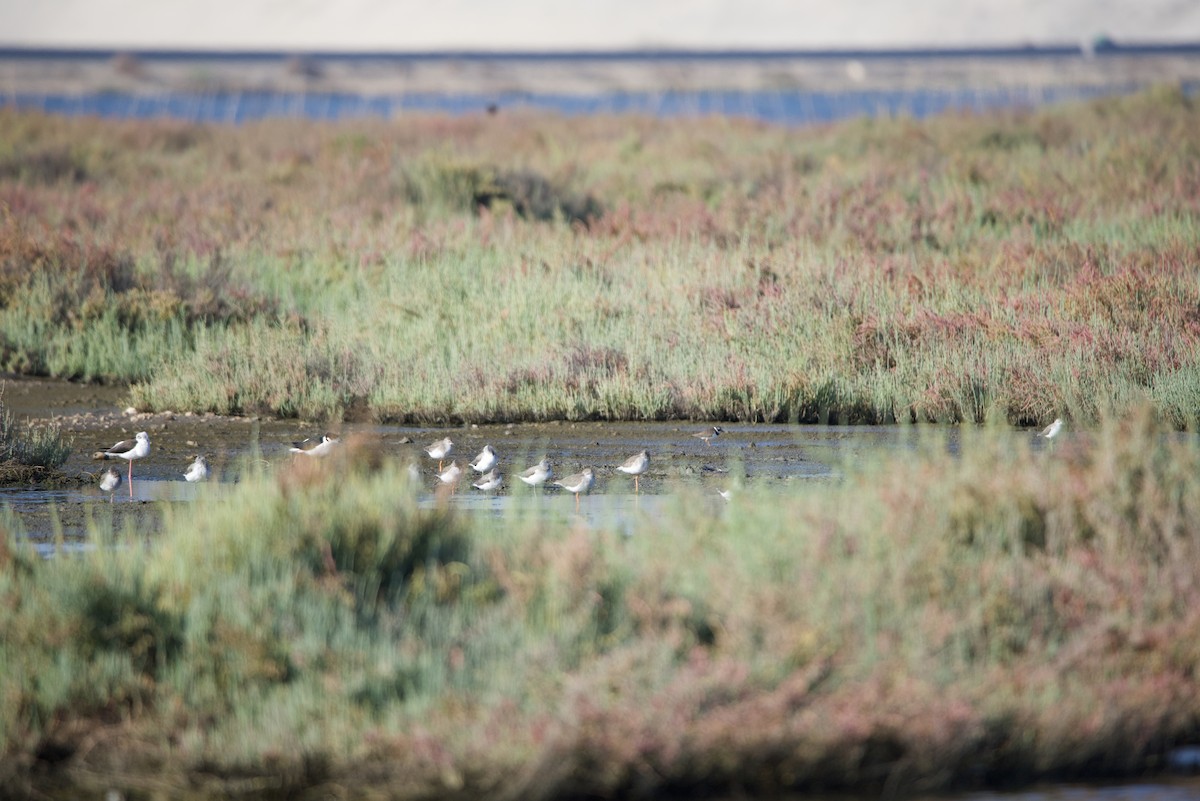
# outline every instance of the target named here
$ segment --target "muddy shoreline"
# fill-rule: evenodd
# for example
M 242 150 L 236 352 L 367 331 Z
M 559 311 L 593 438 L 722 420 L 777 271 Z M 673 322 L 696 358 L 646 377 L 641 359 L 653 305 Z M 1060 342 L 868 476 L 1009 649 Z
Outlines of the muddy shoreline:
M 418 466 L 422 492 L 431 497 L 437 487 L 436 462 L 423 453 L 423 446 L 449 435 L 455 444 L 451 457 L 467 470 L 457 500 L 466 506 L 525 492 L 515 475 L 547 455 L 558 478 L 591 466 L 597 475 L 591 496 L 634 497 L 634 481 L 615 467 L 643 449 L 651 452 L 651 469 L 639 479 L 641 496 L 669 495 L 685 488 L 696 488 L 719 504 L 718 492 L 745 482 L 768 482 L 785 489 L 789 483 L 829 479 L 840 460 L 863 448 L 893 447 L 902 442 L 903 433 L 894 427 L 794 427 L 774 425 L 724 425 L 724 434 L 710 444 L 694 436 L 705 423 L 678 421 L 669 423 L 564 422 L 429 427 L 352 423 L 331 424 L 328 430 L 335 435 L 368 441 L 387 457 Z M 237 483 L 247 459 L 257 459 L 272 470 L 298 457 L 288 451 L 293 442 L 323 433 L 317 425 L 300 421 L 173 412 L 141 413 L 128 406 L 127 388 L 5 375 L 5 405 L 27 425 L 57 423 L 71 446 L 71 455 L 55 479 L 0 490 L 0 504 L 9 503 L 30 539 L 48 541 L 59 531 L 67 540 L 85 538 L 89 523 L 99 515 L 113 515 L 119 531 L 128 525 L 147 533 L 158 526 L 162 503 L 191 498 L 182 475 L 196 454 L 204 454 L 212 469 L 211 483 Z M 133 464 L 135 498 L 122 486 L 111 501 L 97 486 L 101 471 L 115 463 L 125 476 L 126 463 L 92 459 L 94 453 L 140 431 L 147 431 L 152 441 L 152 455 Z M 505 482 L 497 493 L 485 494 L 470 486 L 475 477 L 465 465 L 488 443 L 498 451 Z M 547 487 L 546 495 L 567 494 L 559 488 Z
M 501 451 L 503 472 L 532 465 L 544 452 L 556 466 L 558 476 L 591 465 L 599 476 L 621 476 L 614 467 L 642 449 L 650 449 L 654 466 L 642 483 L 654 489 L 669 480 L 724 473 L 730 460 L 744 461 L 748 476 L 821 472 L 806 455 L 800 432 L 814 444 L 834 445 L 849 438 L 885 439 L 895 427 L 794 427 L 762 424 L 724 425 L 724 434 L 710 444 L 693 436 L 707 425 L 702 421 L 656 423 L 584 421 L 444 426 L 412 426 L 363 423 L 331 423 L 326 430 L 337 436 L 355 435 L 375 440 L 387 456 L 414 461 L 429 478 L 434 474 L 432 463 L 422 452 L 422 446 L 448 435 L 456 443 L 451 458 L 463 463 L 473 458 L 486 443 Z M 124 387 L 87 385 L 46 379 L 5 376 L 5 403 L 16 416 L 32 425 L 55 422 L 72 444 L 72 455 L 62 469 L 69 476 L 98 474 L 108 463 L 91 459 L 93 453 L 141 431 L 149 432 L 153 445 L 152 456 L 136 463 L 135 475 L 154 480 L 179 480 L 194 455 L 204 453 L 218 476 L 234 469 L 237 459 L 257 450 L 265 460 L 287 459 L 293 442 L 323 433 L 318 425 L 301 421 L 170 412 L 143 413 L 130 408 Z

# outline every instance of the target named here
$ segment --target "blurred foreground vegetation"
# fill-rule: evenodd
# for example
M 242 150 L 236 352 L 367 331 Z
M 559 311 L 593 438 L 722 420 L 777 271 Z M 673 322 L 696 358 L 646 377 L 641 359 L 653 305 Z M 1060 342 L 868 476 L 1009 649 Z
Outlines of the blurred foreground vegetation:
M 844 790 L 896 794 L 1069 778 L 1140 775 L 1161 767 L 1167 750 L 1200 737 L 1200 527 L 1200 453 L 1193 439 L 1170 435 L 1146 407 L 1046 448 L 982 430 L 965 432 L 960 455 L 950 455 L 934 429 L 916 451 L 843 466 L 844 480 L 783 493 L 747 488 L 730 503 L 685 494 L 658 516 L 637 518 L 626 533 L 554 515 L 471 518 L 416 504 L 404 467 L 354 443 L 330 463 L 305 460 L 262 469 L 234 488 L 211 487 L 192 504 L 162 507 L 162 534 L 114 531 L 107 505 L 96 505 L 92 551 L 43 559 L 18 539 L 20 521 L 0 516 L 0 718 L 0 785 L 33 796 L 67 787 L 75 796 L 119 788 L 132 797 L 374 798 L 483 797 L 660 797 L 662 793 Z

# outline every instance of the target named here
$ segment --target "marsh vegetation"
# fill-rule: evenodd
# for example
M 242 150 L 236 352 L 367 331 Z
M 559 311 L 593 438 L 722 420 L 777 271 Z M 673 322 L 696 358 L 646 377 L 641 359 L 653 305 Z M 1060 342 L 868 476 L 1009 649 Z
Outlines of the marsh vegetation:
M 64 464 L 70 454 L 70 447 L 57 424 L 30 425 L 19 420 L 4 402 L 5 385 L 0 381 L 0 485 L 34 477 L 43 472 L 52 471 Z
M 6 787 L 45 791 L 61 780 L 83 793 L 118 787 L 135 796 L 476 797 L 646 796 L 695 790 L 915 792 L 1064 778 L 1133 776 L 1164 767 L 1167 750 L 1196 737 L 1200 718 L 1194 687 L 1200 643 L 1200 454 L 1193 440 L 1167 436 L 1145 409 L 1050 451 L 984 429 L 970 433 L 959 456 L 938 445 L 846 464 L 842 482 L 765 490 L 751 485 L 717 510 L 687 490 L 621 532 L 563 515 L 475 517 L 417 503 L 404 465 L 353 443 L 331 460 L 300 459 L 183 506 L 163 505 L 159 531 L 120 530 L 102 510 L 91 523 L 96 550 L 45 560 L 7 534 L 0 542 L 0 695 L 0 776 Z M 16 534 L 21 522 L 7 515 L 1 525 Z
M 419 503 L 404 460 L 354 436 L 330 459 L 238 464 L 239 483 L 156 508 L 149 528 L 100 509 L 85 520 L 93 549 L 44 559 L 26 543 L 20 515 L 0 516 L 0 784 L 15 794 L 127 792 L 131 797 L 636 797 L 703 792 L 845 791 L 895 794 L 1162 770 L 1169 750 L 1200 735 L 1195 683 L 1200 657 L 1200 451 L 1191 435 L 1199 410 L 1200 125 L 1193 100 L 1168 90 L 1067 108 L 788 130 L 733 120 L 567 119 L 516 114 L 325 125 L 292 121 L 233 128 L 0 114 L 0 368 L 131 385 L 138 407 L 321 420 L 444 422 L 677 419 L 804 422 L 966 422 L 953 452 L 934 436 L 922 447 L 845 461 L 830 482 L 746 486 L 727 503 L 684 486 L 621 528 L 567 514 L 470 516 L 445 503 Z M 1048 445 L 1007 428 L 1068 418 L 1072 435 Z
M 515 113 L 324 124 L 293 120 L 232 127 L 0 114 L 0 369 L 130 383 L 139 408 L 410 422 L 684 418 L 789 422 L 994 421 L 1043 425 L 1059 415 L 1085 424 L 1147 401 L 1175 428 L 1196 424 L 1200 293 L 1196 284 L 1200 175 L 1195 102 L 1166 88 L 1135 96 L 1036 111 L 855 122 L 800 131 L 729 119 L 565 118 Z

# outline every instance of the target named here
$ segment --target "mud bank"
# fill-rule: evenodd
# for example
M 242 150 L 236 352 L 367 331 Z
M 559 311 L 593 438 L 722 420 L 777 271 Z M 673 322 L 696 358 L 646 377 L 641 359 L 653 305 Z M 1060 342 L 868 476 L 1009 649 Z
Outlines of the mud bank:
M 705 423 L 681 421 L 665 423 L 566 422 L 433 428 L 367 424 L 340 424 L 329 429 L 331 435 L 367 439 L 387 457 L 418 466 L 422 490 L 430 499 L 438 484 L 437 463 L 424 453 L 423 446 L 448 436 L 455 443 L 450 457 L 467 471 L 454 501 L 468 510 L 503 508 L 513 496 L 527 494 L 515 475 L 546 455 L 559 478 L 591 466 L 597 478 L 590 494 L 597 509 L 600 498 L 635 499 L 633 478 L 615 469 L 630 456 L 647 449 L 652 464 L 640 481 L 640 496 L 666 496 L 694 487 L 722 504 L 718 492 L 750 483 L 787 488 L 836 476 L 843 461 L 871 450 L 912 447 L 921 430 L 890 427 L 794 427 L 774 425 L 725 425 L 723 434 L 707 443 L 694 435 L 705 428 Z M 27 536 L 48 544 L 57 536 L 82 540 L 97 517 L 113 515 L 119 530 L 153 531 L 160 522 L 162 503 L 186 503 L 196 496 L 197 488 L 182 481 L 184 472 L 197 453 L 205 456 L 213 470 L 209 485 L 237 483 L 249 463 L 273 469 L 301 457 L 289 452 L 293 442 L 323 433 L 311 425 L 294 421 L 169 412 L 146 414 L 130 410 L 125 388 L 6 376 L 6 403 L 16 416 L 31 425 L 52 422 L 60 426 L 71 445 L 72 454 L 54 481 L 27 482 L 0 491 L 0 503 L 9 505 Z M 111 499 L 97 487 L 101 471 L 114 463 L 127 475 L 126 463 L 94 460 L 92 454 L 140 431 L 149 433 L 153 452 L 133 465 L 133 492 L 124 484 Z M 497 492 L 485 494 L 471 487 L 473 475 L 466 464 L 489 443 L 498 452 L 504 484 Z M 940 428 L 935 434 L 954 446 L 958 431 Z M 544 495 L 567 494 L 550 485 Z

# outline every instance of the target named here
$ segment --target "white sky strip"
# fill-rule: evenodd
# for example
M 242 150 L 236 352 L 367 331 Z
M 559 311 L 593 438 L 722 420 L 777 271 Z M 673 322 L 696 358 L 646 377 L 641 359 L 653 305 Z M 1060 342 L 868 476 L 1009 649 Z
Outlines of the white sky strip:
M 1103 33 L 1118 41 L 1165 42 L 1200 40 L 1200 2 L 1189 0 L 862 0 L 853 3 L 824 0 L 533 0 L 445 0 L 434 3 L 411 0 L 169 0 L 0 0 L 0 44 L 50 47 L 332 49 L 437 50 L 442 49 L 543 50 L 685 47 L 708 48 L 811 48 L 948 46 L 1080 43 Z

